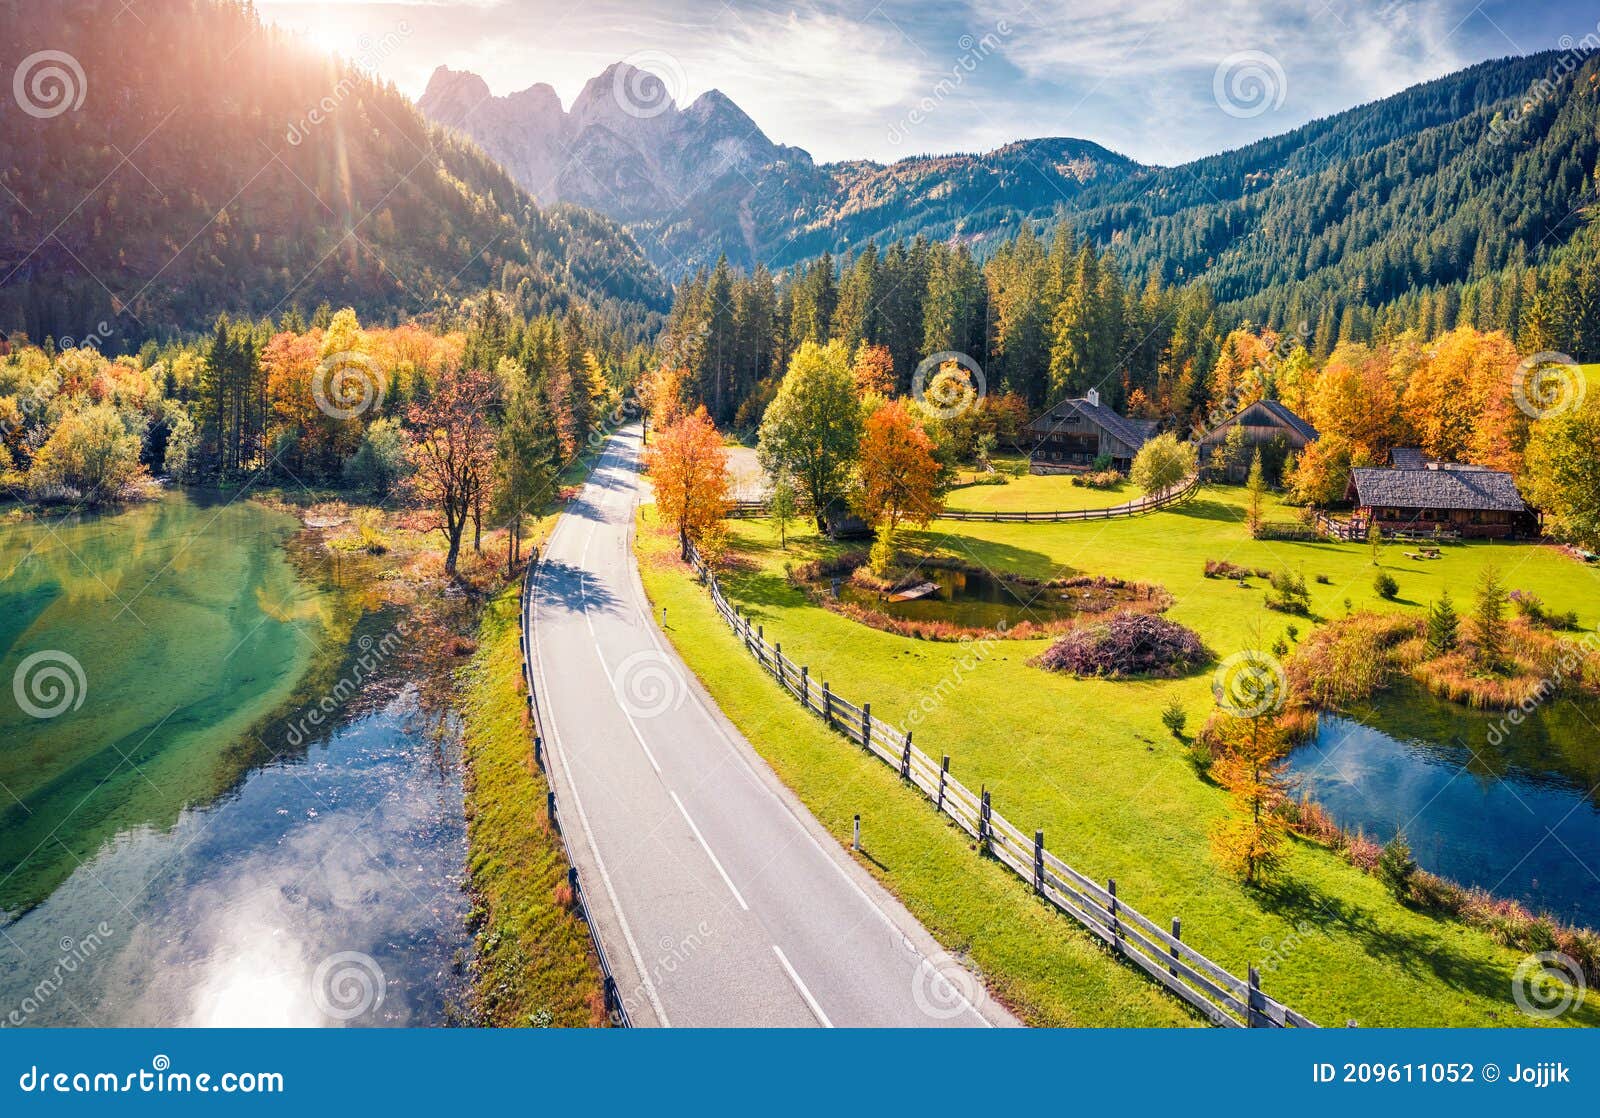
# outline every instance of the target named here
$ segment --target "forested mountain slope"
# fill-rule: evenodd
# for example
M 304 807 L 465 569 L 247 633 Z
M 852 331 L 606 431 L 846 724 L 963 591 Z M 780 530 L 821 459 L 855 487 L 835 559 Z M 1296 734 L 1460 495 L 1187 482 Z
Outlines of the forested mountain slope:
M 116 0 L 0 1 L 13 57 L 27 72 L 29 99 L 0 98 L 0 326 L 34 336 L 100 337 L 102 345 L 129 346 L 153 336 L 206 328 L 218 311 L 259 317 L 327 301 L 356 308 L 366 320 L 392 320 L 489 287 L 501 288 L 527 313 L 561 309 L 574 299 L 612 306 L 612 317 L 640 318 L 663 303 L 667 288 L 628 234 L 606 218 L 570 206 L 542 210 L 494 163 L 471 145 L 428 123 L 398 91 L 263 26 L 250 6 L 225 0 L 177 0 L 128 12 Z

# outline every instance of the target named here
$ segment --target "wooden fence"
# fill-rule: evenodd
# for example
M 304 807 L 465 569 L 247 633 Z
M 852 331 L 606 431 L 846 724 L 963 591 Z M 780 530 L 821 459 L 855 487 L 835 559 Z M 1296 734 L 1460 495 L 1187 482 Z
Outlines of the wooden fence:
M 945 509 L 938 519 L 958 521 L 1015 522 L 1022 523 L 1103 520 L 1134 516 L 1182 504 L 1193 498 L 1200 488 L 1200 479 L 1197 473 L 1174 487 L 1118 505 L 1105 508 L 1038 512 L 1028 511 L 1012 512 L 957 510 Z
M 1129 517 L 1182 504 L 1193 498 L 1200 488 L 1200 478 L 1197 474 L 1169 489 L 1106 508 L 1033 512 L 1029 511 L 997 512 L 944 509 L 936 519 L 958 521 L 1037 523 L 1069 521 L 1091 521 Z M 731 519 L 757 518 L 768 514 L 767 502 L 759 500 L 738 500 L 730 503 L 725 516 Z
M 727 601 L 716 578 L 691 546 L 688 557 L 708 589 L 717 611 L 754 658 L 799 703 L 863 749 L 898 770 L 902 780 L 918 788 L 938 809 L 977 841 L 980 851 L 1002 862 L 1030 884 L 1036 894 L 1073 919 L 1114 951 L 1199 1011 L 1215 1025 L 1227 1027 L 1317 1027 L 1314 1022 L 1261 992 L 1256 966 L 1242 980 L 1183 942 L 1177 918 L 1164 930 L 1120 899 L 1114 879 L 1102 884 L 1083 875 L 1047 849 L 1042 830 L 1029 835 L 1009 822 L 995 809 L 987 788 L 975 794 L 952 776 L 949 755 L 936 761 L 914 745 L 912 731 L 903 732 L 871 715 L 871 703 L 854 704 L 833 692 L 829 682 L 813 680 L 807 668 L 788 658 Z
M 553 779 L 549 779 L 546 808 L 549 819 L 561 839 L 569 867 L 568 880 L 580 916 L 588 931 L 602 974 L 605 1007 L 613 1024 L 620 1027 L 631 1027 L 632 1023 L 625 1005 L 620 996 L 617 981 L 603 944 L 593 922 L 559 808 Z M 544 741 L 533 666 L 532 634 L 527 624 L 541 558 L 537 553 L 527 566 L 521 589 L 518 617 L 523 669 L 532 737 L 534 759 L 542 772 L 549 774 L 544 752 Z

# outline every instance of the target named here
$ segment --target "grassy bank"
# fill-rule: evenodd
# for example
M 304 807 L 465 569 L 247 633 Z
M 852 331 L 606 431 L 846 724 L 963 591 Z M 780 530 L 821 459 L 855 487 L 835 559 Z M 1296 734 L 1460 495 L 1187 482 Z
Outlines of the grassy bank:
M 1209 852 L 1208 832 L 1227 808 L 1224 792 L 1198 779 L 1159 714 L 1176 697 L 1197 727 L 1212 705 L 1209 670 L 1171 681 L 1075 680 L 1026 666 L 1046 641 L 1005 641 L 970 672 L 957 672 L 966 648 L 880 633 L 812 604 L 784 579 L 784 564 L 826 557 L 836 545 L 805 535 L 782 551 L 765 521 L 733 524 L 732 568 L 722 581 L 730 598 L 821 680 L 896 722 L 945 680 L 959 680 L 916 725 L 917 741 L 929 754 L 950 753 L 956 773 L 969 787 L 988 786 L 1008 818 L 1025 829 L 1042 826 L 1052 849 L 1091 877 L 1116 877 L 1121 895 L 1155 920 L 1181 915 L 1186 939 L 1238 973 L 1256 962 L 1268 992 L 1327 1025 L 1353 1018 L 1363 1025 L 1509 1025 L 1541 1023 L 1516 1010 L 1511 983 L 1522 955 L 1463 925 L 1402 906 L 1379 883 L 1314 842 L 1293 840 L 1281 880 L 1263 889 L 1246 888 L 1219 870 Z M 1408 561 L 1401 545 L 1386 546 L 1381 561 L 1401 583 L 1400 603 L 1382 602 L 1372 589 L 1372 556 L 1364 544 L 1292 544 L 1251 540 L 1244 528 L 1241 491 L 1210 490 L 1186 508 L 1132 520 L 1058 525 L 941 524 L 907 541 L 994 568 L 1044 578 L 1082 571 L 1162 584 L 1178 598 L 1169 616 L 1197 630 L 1219 657 L 1245 647 L 1266 648 L 1293 624 L 1301 630 L 1360 608 L 1419 610 L 1445 586 L 1463 603 L 1485 563 L 1498 562 L 1510 585 L 1536 590 L 1552 609 L 1576 609 L 1587 626 L 1595 624 L 1595 575 L 1551 547 L 1496 545 L 1446 547 L 1441 561 Z M 1002 877 L 985 917 L 975 917 L 972 896 L 994 871 L 947 837 L 935 848 L 958 856 L 922 860 L 899 830 L 932 811 L 869 760 L 803 714 L 747 659 L 673 555 L 672 542 L 645 526 L 638 535 L 647 588 L 674 620 L 670 636 L 731 717 L 834 833 L 843 836 L 852 812 L 862 811 L 872 840 L 895 844 L 897 856 L 876 869 L 946 943 L 966 942 L 987 977 L 1030 1017 L 1102 1024 L 1152 1023 L 1153 1013 L 1135 997 L 1083 997 L 1082 978 L 1066 966 L 1038 966 L 1041 957 L 1075 948 L 1079 935 L 1065 919 L 1033 920 L 1023 935 L 996 914 L 1034 905 L 1023 883 Z M 1260 579 L 1245 589 L 1201 574 L 1207 557 L 1249 566 L 1303 571 L 1312 592 L 1313 618 L 1292 618 L 1265 610 Z M 1560 1019 L 1563 1024 L 1600 1024 L 1600 1007 L 1591 1004 Z
M 603 1023 L 604 1011 L 600 973 L 591 953 L 587 930 L 573 910 L 567 884 L 567 863 L 560 838 L 548 822 L 546 810 L 547 781 L 533 761 L 522 679 L 518 622 L 519 586 L 514 582 L 493 597 L 482 612 L 476 654 L 461 674 L 460 712 L 463 717 L 470 884 L 477 941 L 474 981 L 480 1023 L 489 1026 L 583 1026 Z

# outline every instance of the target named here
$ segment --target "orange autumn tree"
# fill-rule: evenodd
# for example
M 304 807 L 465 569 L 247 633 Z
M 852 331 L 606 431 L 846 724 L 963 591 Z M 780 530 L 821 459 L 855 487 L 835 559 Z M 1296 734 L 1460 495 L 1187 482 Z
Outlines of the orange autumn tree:
M 888 346 L 870 344 L 863 342 L 858 345 L 853 356 L 851 370 L 858 392 L 864 398 L 871 396 L 887 398 L 893 394 L 895 381 L 894 362 Z
M 903 399 L 898 399 L 878 407 L 866 420 L 858 454 L 858 484 L 855 502 L 857 510 L 879 535 L 872 551 L 872 567 L 881 574 L 893 560 L 893 536 L 902 522 L 908 521 L 923 527 L 942 512 L 941 485 L 942 469 L 934 454 L 934 442 L 916 421 Z
M 1209 773 L 1229 792 L 1231 812 L 1215 825 L 1211 834 L 1212 851 L 1226 870 L 1251 885 L 1279 869 L 1287 826 L 1280 810 L 1286 799 L 1285 758 L 1289 743 L 1273 709 L 1239 714 L 1221 713 L 1208 729 L 1215 761 Z
M 650 472 L 659 510 L 676 527 L 685 556 L 689 542 L 699 544 L 718 533 L 729 504 L 730 482 L 727 469 L 727 455 L 715 426 L 703 406 L 659 429 L 644 459 Z

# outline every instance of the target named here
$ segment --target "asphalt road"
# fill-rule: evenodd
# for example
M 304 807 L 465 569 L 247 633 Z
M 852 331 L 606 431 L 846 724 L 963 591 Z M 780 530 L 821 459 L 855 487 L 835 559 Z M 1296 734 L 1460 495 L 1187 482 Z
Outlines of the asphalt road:
M 554 786 L 595 923 L 615 970 L 623 1000 L 635 1025 L 829 1027 L 1012 1025 L 1016 1021 L 815 821 L 725 718 L 659 632 L 640 583 L 631 545 L 634 510 L 644 489 L 637 470 L 640 432 L 633 426 L 613 437 L 589 482 L 559 521 L 549 542 L 530 603 L 535 672 Z

